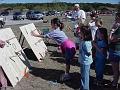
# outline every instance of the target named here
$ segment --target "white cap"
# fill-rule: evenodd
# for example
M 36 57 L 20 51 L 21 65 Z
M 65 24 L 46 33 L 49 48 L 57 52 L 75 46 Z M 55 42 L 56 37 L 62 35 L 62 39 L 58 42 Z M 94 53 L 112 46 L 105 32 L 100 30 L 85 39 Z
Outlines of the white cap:
M 76 4 L 73 6 L 78 7 L 79 7 L 79 4 Z

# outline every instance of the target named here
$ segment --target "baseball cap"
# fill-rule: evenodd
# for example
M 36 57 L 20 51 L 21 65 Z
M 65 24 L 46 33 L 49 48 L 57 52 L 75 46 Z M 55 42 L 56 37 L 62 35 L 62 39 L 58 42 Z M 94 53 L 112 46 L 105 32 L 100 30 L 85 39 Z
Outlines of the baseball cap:
M 79 4 L 76 4 L 73 6 L 78 7 L 79 7 Z

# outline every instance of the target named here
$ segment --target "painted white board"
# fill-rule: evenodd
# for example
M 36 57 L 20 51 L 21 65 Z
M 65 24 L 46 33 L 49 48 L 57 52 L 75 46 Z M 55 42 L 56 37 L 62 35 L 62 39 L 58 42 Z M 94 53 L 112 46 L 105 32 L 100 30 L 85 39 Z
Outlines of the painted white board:
M 1 48 L 1 52 L 0 54 L 2 57 L 1 61 L 0 59 L 1 65 L 2 67 L 7 76 L 11 83 L 13 87 L 17 84 L 28 71 L 28 67 L 26 67 L 30 64 L 29 63 L 21 47 L 14 34 L 15 33 L 13 33 L 11 28 L 4 28 L 6 29 L 1 29 L 0 32 L 0 39 L 4 41 L 6 41 L 6 43 L 4 48 Z
M 44 58 L 47 51 L 47 48 L 43 40 L 41 40 L 43 39 L 39 37 L 35 37 L 31 35 L 31 31 L 37 30 L 34 24 L 32 22 L 31 24 L 25 25 L 20 27 L 20 29 L 22 33 L 26 39 L 29 45 L 33 51 L 39 61 L 42 61 L 40 60 Z
M 7 76 L 13 87 L 17 84 L 18 80 L 17 75 L 16 77 L 16 72 L 12 65 L 9 61 L 9 57 L 7 57 L 5 53 L 6 53 L 5 50 L 2 48 L 0 48 L 0 52 L 1 50 L 0 54 L 1 58 L 0 56 L 0 64 L 2 67 L 4 71 Z M 5 45 L 4 49 L 5 48 L 6 47 Z

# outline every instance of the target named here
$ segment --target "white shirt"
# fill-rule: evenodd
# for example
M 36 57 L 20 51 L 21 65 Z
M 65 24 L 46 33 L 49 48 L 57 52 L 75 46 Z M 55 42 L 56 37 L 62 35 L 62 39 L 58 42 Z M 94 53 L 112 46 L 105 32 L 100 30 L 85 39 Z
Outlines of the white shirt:
M 77 11 L 73 11 L 72 18 L 76 19 L 74 20 L 79 19 L 86 19 L 86 16 L 85 11 L 81 10 Z
M 68 18 L 75 22 L 79 19 L 80 19 L 83 24 L 86 18 L 86 14 L 85 11 L 81 10 L 77 10 L 79 11 L 72 11 L 72 16 L 67 16 L 67 18 Z
M 91 32 L 92 36 L 92 40 L 96 39 L 95 38 L 95 35 L 98 28 L 95 24 L 95 21 L 91 21 L 90 20 L 89 25 Z

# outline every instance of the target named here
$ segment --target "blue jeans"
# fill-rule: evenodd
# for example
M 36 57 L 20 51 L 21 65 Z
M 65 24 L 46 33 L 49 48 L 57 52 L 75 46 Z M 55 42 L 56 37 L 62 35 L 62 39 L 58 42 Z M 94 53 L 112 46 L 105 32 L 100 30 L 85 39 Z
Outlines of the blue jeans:
M 82 90 L 89 90 L 89 79 L 90 69 L 90 65 L 85 65 L 81 64 L 81 80 Z
M 100 54 L 101 53 L 97 54 L 96 53 L 96 58 L 95 62 L 96 70 L 95 69 L 96 73 L 96 79 L 98 80 L 102 80 L 103 78 L 104 71 L 106 59 L 106 55 Z

